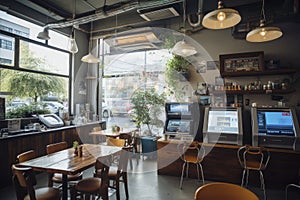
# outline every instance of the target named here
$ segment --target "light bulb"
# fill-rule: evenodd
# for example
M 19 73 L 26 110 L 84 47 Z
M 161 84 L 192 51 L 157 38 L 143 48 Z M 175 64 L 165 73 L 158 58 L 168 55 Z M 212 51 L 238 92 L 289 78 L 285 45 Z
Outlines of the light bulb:
M 266 35 L 267 32 L 263 27 L 259 34 L 263 37 Z
M 217 16 L 218 21 L 222 21 L 225 20 L 226 16 L 225 12 L 222 12 L 222 11 L 218 13 Z

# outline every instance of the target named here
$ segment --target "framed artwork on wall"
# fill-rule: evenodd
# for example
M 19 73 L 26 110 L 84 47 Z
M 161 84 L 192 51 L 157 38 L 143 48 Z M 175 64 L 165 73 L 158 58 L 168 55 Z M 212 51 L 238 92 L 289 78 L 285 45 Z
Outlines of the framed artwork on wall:
M 264 69 L 264 53 L 265 52 L 262 51 L 258 52 L 251 52 L 241 53 L 231 54 L 221 55 L 219 56 L 220 62 L 220 71 L 221 75 L 234 75 L 235 73 L 240 75 L 249 73 L 254 72 L 262 72 Z

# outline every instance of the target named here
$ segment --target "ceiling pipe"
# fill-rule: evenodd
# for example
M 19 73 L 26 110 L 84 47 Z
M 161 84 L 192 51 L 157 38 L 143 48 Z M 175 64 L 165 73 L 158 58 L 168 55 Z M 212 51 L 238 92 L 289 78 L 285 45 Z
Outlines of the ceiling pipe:
M 83 24 L 89 23 L 97 20 L 102 19 L 120 14 L 137 8 L 138 2 L 139 1 L 135 1 L 133 2 L 122 2 L 108 6 L 103 7 L 103 9 L 101 11 L 97 12 L 94 14 L 75 19 L 71 20 L 54 23 L 50 23 L 44 26 L 44 28 L 52 29 L 55 28 L 61 28 Z
M 191 18 L 193 16 L 191 15 L 186 16 L 188 17 L 188 22 L 190 26 L 195 28 L 196 27 L 200 26 L 201 24 L 202 15 L 203 5 L 203 0 L 199 0 L 198 5 L 198 11 L 199 12 L 195 13 L 197 18 L 197 21 L 195 22 L 193 22 Z

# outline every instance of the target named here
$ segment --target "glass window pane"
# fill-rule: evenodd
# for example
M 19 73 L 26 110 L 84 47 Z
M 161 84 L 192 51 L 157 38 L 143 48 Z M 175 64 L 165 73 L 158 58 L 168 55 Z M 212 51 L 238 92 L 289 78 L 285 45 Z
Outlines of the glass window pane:
M 17 117 L 16 115 L 20 112 L 22 112 L 27 109 L 33 109 L 28 107 L 24 108 L 23 106 L 36 105 L 38 109 L 42 109 L 47 110 L 51 113 L 55 113 L 58 111 L 58 107 L 62 107 L 67 110 L 68 108 L 69 79 L 61 77 L 46 75 L 35 73 L 25 72 L 13 70 L 4 69 L 0 69 L 0 91 L 5 92 L 10 92 L 13 94 L 11 95 L 0 96 L 6 98 L 6 118 L 13 117 Z M 27 115 L 22 117 L 28 117 Z
M 38 45 L 26 42 L 21 40 L 20 43 L 20 67 L 39 71 L 55 73 L 65 75 L 69 75 L 69 58 L 70 54 L 68 53 L 62 52 Z
M 1 34 L 0 35 L 0 64 L 9 66 L 13 66 L 14 64 L 14 51 L 15 39 L 11 37 Z

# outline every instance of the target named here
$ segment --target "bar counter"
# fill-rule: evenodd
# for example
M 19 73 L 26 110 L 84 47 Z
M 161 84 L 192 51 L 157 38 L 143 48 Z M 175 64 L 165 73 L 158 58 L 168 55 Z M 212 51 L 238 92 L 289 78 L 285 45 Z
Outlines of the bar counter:
M 241 146 L 224 144 L 203 144 L 207 154 L 202 162 L 205 180 L 214 181 L 223 181 L 237 184 L 241 184 L 242 174 L 243 170 L 238 161 L 237 152 L 240 147 Z M 277 188 L 284 189 L 287 184 L 294 183 L 298 183 L 300 178 L 300 151 L 296 151 L 285 149 L 268 148 L 271 154 L 269 163 L 267 168 L 264 172 L 265 182 L 267 188 Z M 167 140 L 160 139 L 157 146 L 158 148 L 158 174 L 163 175 L 171 175 L 180 177 L 182 168 L 183 161 L 179 157 L 177 150 L 177 146 L 180 140 Z M 258 187 L 260 183 L 259 178 L 259 173 L 251 171 L 249 177 L 249 185 L 256 186 Z M 197 178 L 196 166 L 190 164 L 189 173 L 189 177 L 193 178 Z M 179 185 L 179 178 L 178 183 Z

